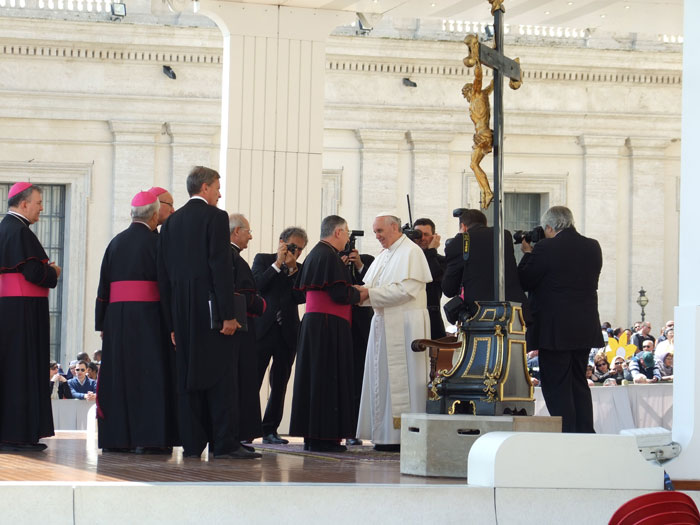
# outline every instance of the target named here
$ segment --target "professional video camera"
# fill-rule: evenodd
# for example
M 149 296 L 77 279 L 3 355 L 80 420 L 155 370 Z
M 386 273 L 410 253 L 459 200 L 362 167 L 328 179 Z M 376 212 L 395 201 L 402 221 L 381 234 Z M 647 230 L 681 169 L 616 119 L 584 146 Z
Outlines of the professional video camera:
M 423 235 L 421 231 L 417 230 L 413 227 L 410 199 L 409 195 L 406 194 L 408 207 L 409 222 L 402 226 L 402 233 L 410 239 L 414 241 L 421 239 Z
M 349 256 L 351 252 L 355 249 L 356 245 L 356 237 L 364 237 L 364 230 L 352 230 L 350 233 L 350 237 L 348 243 L 347 241 L 345 248 L 338 254 L 341 256 Z
M 514 232 L 513 235 L 514 244 L 518 244 L 522 243 L 523 239 L 529 244 L 535 243 L 545 238 L 544 230 L 540 225 L 530 231 L 526 231 L 520 230 Z

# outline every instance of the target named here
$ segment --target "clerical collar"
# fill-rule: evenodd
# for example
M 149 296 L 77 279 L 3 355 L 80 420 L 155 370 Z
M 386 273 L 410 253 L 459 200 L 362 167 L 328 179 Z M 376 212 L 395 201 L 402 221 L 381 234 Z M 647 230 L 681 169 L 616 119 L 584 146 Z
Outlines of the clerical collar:
M 8 210 L 8 214 L 12 215 L 19 219 L 20 220 L 28 226 L 31 222 L 25 217 L 19 213 L 12 211 L 13 210 Z
M 242 251 L 242 249 L 236 244 L 232 242 L 230 244 L 237 249 L 239 250 L 237 251 Z
M 207 200 L 204 198 L 198 195 L 193 195 L 195 196 L 191 196 L 189 200 L 199 199 L 203 201 L 208 204 L 209 204 Z
M 328 242 L 324 240 L 319 241 L 325 244 L 330 247 L 337 253 L 340 251 Z
M 138 220 L 132 220 L 132 224 L 135 223 L 141 224 L 145 226 L 150 230 L 152 230 L 151 229 L 150 225 L 145 222 Z

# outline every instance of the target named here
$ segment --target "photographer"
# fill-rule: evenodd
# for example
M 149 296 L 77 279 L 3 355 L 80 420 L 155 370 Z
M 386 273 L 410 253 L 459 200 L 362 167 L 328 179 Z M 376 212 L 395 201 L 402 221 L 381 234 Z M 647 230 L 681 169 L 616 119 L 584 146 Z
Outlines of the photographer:
M 562 432 L 594 433 L 591 395 L 586 378 L 586 370 L 590 349 L 604 346 L 599 319 L 597 293 L 598 280 L 602 266 L 602 253 L 598 242 L 580 235 L 574 227 L 573 215 L 567 207 L 555 206 L 546 211 L 541 220 L 545 238 L 533 246 L 525 240 L 521 241 L 524 255 L 517 269 L 523 287 L 529 294 L 535 324 L 528 327 L 528 342 L 532 349 L 538 349 L 542 392 L 551 416 L 563 416 Z
M 431 271 L 432 281 L 426 285 L 427 303 L 428 312 L 430 317 L 431 333 L 431 339 L 438 339 L 446 336 L 444 324 L 440 310 L 440 303 L 442 295 L 442 289 L 441 285 L 446 263 L 446 257 L 437 253 L 437 247 L 439 249 L 441 237 L 435 233 L 435 224 L 431 219 L 425 218 L 419 218 L 414 223 L 414 228 L 421 232 L 422 236 L 418 239 L 413 239 L 422 249 Z
M 447 264 L 442 283 L 443 293 L 448 297 L 456 297 L 462 287 L 464 292 L 463 298 L 466 306 L 471 309 L 476 300 L 487 301 L 494 300 L 494 235 L 492 227 L 488 227 L 486 217 L 481 211 L 474 209 L 464 209 L 459 216 L 459 233 L 446 244 L 445 252 Z M 518 279 L 512 238 L 510 232 L 506 230 L 504 234 L 505 290 L 506 301 L 521 303 L 526 324 L 530 321 L 528 302 Z M 465 237 L 468 237 L 468 248 L 465 252 Z
M 266 254 L 261 252 L 255 256 L 252 267 L 252 271 L 256 286 L 266 303 L 266 308 L 262 316 L 254 319 L 257 342 L 258 362 L 258 391 L 262 384 L 266 371 L 271 359 L 270 378 L 270 393 L 262 422 L 263 442 L 274 444 L 287 444 L 288 440 L 281 438 L 277 431 L 282 419 L 286 389 L 296 354 L 298 329 L 300 324 L 298 310 L 298 304 L 305 302 L 304 293 L 292 290 L 302 264 L 296 261 L 307 244 L 307 234 L 302 228 L 288 227 L 280 235 L 277 253 Z

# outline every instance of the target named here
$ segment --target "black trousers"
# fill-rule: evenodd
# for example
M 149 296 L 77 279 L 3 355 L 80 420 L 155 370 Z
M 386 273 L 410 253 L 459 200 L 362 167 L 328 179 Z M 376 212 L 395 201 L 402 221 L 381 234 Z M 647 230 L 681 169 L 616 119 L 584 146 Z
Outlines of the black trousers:
M 262 428 L 263 436 L 276 432 L 282 420 L 287 386 L 296 354 L 296 346 L 290 346 L 283 337 L 279 326 L 274 325 L 257 344 L 258 360 L 258 391 L 262 385 L 266 369 L 272 359 L 272 364 L 270 370 L 270 385 L 271 389 L 262 422 Z
M 216 455 L 226 454 L 240 448 L 240 440 L 238 434 L 238 421 L 237 358 L 238 349 L 235 349 L 236 359 L 231 359 L 230 369 L 226 371 L 215 385 L 208 389 L 203 390 L 185 391 L 181 382 L 178 391 L 178 410 L 180 435 L 185 455 L 200 455 L 209 442 L 210 452 Z M 183 374 L 179 374 L 179 380 Z
M 591 394 L 585 375 L 590 348 L 573 350 L 539 350 L 539 363 L 542 391 L 550 416 L 562 416 L 562 432 L 579 433 L 595 433 L 593 422 L 593 412 Z

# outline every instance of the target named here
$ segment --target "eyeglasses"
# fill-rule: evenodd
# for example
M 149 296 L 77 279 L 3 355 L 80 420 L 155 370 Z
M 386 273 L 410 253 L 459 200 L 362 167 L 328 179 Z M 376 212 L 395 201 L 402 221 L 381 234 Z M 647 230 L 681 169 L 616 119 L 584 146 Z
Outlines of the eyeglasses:
M 76 372 L 86 372 L 86 369 L 80 368 L 76 368 Z
M 162 204 L 165 204 L 171 207 L 172 208 L 174 208 L 174 203 L 169 202 L 160 200 L 162 201 L 158 201 Z

